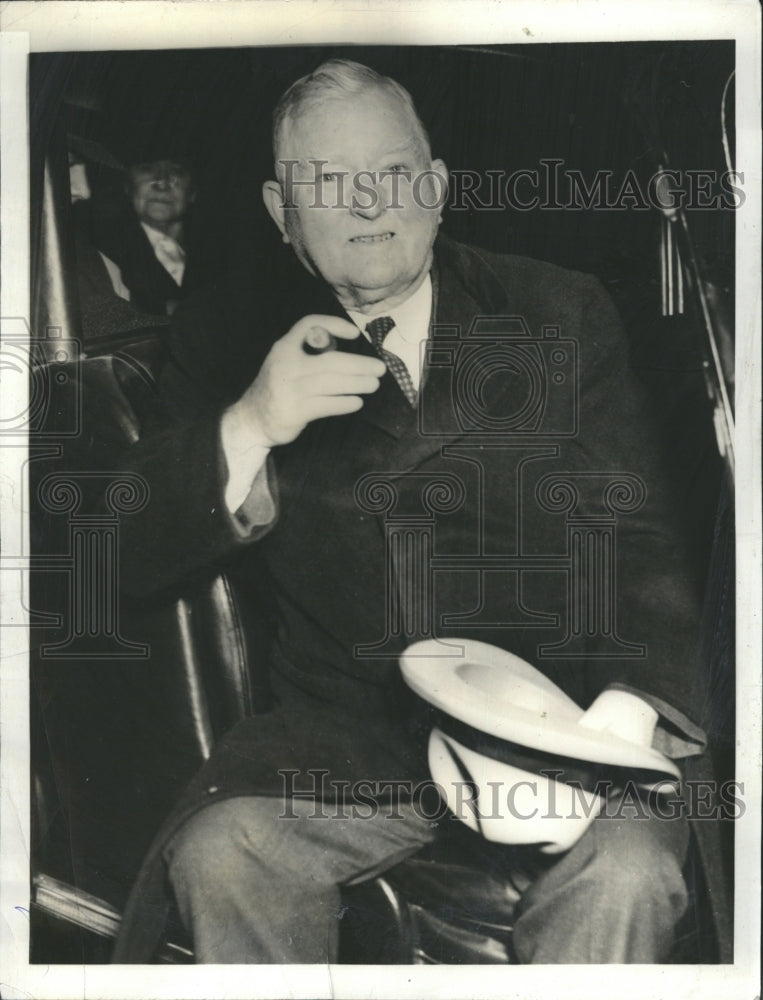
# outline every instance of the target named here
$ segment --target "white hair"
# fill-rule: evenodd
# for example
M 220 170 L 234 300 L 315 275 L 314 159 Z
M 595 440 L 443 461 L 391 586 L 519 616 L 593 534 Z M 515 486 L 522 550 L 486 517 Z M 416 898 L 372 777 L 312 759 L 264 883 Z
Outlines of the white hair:
M 323 63 L 311 73 L 299 79 L 287 89 L 280 99 L 273 112 L 273 152 L 277 174 L 286 126 L 305 114 L 327 97 L 346 97 L 374 89 L 379 89 L 395 95 L 410 115 L 414 128 L 428 158 L 431 157 L 428 135 L 408 91 L 394 79 L 382 75 L 370 68 L 354 61 L 339 59 L 333 59 Z

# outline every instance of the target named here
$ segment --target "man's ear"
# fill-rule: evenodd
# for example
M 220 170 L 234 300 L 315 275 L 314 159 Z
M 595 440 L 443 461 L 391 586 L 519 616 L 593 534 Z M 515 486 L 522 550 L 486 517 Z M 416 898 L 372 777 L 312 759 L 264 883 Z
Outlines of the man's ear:
M 267 180 L 263 185 L 262 191 L 263 199 L 266 209 L 281 233 L 284 242 L 288 244 L 289 240 L 286 232 L 284 200 L 281 186 L 277 181 L 271 180 Z
M 431 162 L 431 170 L 437 174 L 442 180 L 438 181 L 432 178 L 432 184 L 440 189 L 436 191 L 440 210 L 444 207 L 447 201 L 449 182 L 449 172 L 443 160 L 436 159 Z

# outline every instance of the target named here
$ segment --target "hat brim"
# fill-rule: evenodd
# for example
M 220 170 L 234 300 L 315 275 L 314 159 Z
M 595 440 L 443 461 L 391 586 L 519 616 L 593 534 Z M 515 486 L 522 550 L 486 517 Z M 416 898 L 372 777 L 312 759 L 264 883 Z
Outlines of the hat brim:
M 440 710 L 480 731 L 530 748 L 580 760 L 653 771 L 679 779 L 680 773 L 674 762 L 655 749 L 618 738 L 610 732 L 599 732 L 579 724 L 585 712 L 541 672 L 516 655 L 489 644 L 467 639 L 448 639 L 447 643 L 439 640 L 424 640 L 409 647 L 401 656 L 400 665 L 404 679 L 414 692 Z
M 67 140 L 70 150 L 78 155 L 85 161 L 107 167 L 117 171 L 124 171 L 124 165 L 100 143 L 92 139 L 88 139 L 70 132 L 67 136 Z

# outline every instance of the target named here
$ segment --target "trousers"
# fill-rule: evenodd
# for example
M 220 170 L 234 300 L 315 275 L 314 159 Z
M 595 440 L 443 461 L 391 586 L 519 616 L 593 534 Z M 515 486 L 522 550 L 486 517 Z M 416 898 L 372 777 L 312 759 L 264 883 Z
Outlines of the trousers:
M 165 848 L 164 856 L 182 920 L 192 935 L 197 963 L 317 963 L 336 962 L 341 915 L 340 887 L 373 878 L 423 847 L 437 835 L 433 825 L 409 804 L 399 804 L 393 814 L 383 809 L 369 819 L 316 810 L 315 803 L 254 796 L 235 798 L 208 807 L 191 818 Z M 652 813 L 619 815 L 609 809 L 595 819 L 575 845 L 558 859 L 537 865 L 538 877 L 527 886 L 516 909 L 513 937 L 514 952 L 521 963 L 550 964 L 658 963 L 668 959 L 675 927 L 688 905 L 682 870 L 688 843 L 688 822 L 683 818 L 662 819 Z

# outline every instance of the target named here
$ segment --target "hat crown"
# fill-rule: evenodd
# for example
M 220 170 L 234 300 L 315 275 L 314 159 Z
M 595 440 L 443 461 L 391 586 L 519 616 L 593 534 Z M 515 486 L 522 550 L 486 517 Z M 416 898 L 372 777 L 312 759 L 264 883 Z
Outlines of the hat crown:
M 638 769 L 676 778 L 681 774 L 675 764 L 656 749 L 619 738 L 608 731 L 598 731 L 582 725 L 584 710 L 539 670 L 516 655 L 498 647 L 474 639 L 422 640 L 407 648 L 401 656 L 400 665 L 404 680 L 419 696 L 450 717 L 492 737 L 549 754 L 591 762 Z
M 538 715 L 541 720 L 553 718 L 576 722 L 582 714 L 582 710 L 557 687 L 541 683 L 536 672 L 525 674 L 521 669 L 521 662 L 514 661 L 510 670 L 503 664 L 495 662 L 476 662 L 471 660 L 455 667 L 455 675 L 474 690 L 479 691 L 492 699 Z

